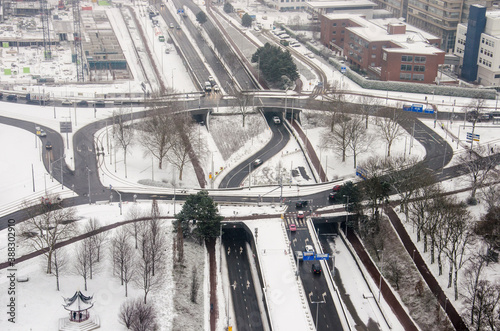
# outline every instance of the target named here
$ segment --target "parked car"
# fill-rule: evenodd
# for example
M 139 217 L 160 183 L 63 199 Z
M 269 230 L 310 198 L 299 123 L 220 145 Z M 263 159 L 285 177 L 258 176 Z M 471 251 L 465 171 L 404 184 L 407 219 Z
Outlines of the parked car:
M 313 262 L 311 270 L 315 274 L 321 274 L 322 271 L 321 266 L 319 263 L 315 264 Z
M 290 232 L 296 232 L 296 225 L 294 224 L 290 224 L 289 227 Z
M 82 107 L 88 107 L 88 102 L 85 100 L 80 100 L 82 101 L 77 102 L 77 106 Z
M 17 102 L 17 95 L 11 95 L 13 94 L 9 95 L 8 94 L 7 99 L 8 101 Z
M 307 200 L 300 200 L 296 202 L 296 208 L 302 208 L 306 206 L 307 206 L 308 202 Z
M 299 211 L 297 215 L 298 220 L 299 219 L 303 219 L 304 217 L 304 211 Z
M 73 102 L 68 99 L 66 99 L 62 101 L 62 105 L 65 106 L 69 106 L 73 105 Z
M 273 122 L 276 124 L 280 124 L 281 122 L 280 118 L 278 116 L 274 116 L 273 118 Z
M 96 106 L 94 107 L 105 107 L 105 102 L 102 100 L 97 100 L 94 105 Z

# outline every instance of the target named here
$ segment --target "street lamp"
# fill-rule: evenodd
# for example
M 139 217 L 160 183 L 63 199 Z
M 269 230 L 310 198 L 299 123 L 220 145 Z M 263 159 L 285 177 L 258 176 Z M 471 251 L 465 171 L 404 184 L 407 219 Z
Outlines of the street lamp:
M 380 304 L 381 290 L 381 283 L 382 279 L 383 265 L 384 255 L 384 251 L 383 249 L 381 250 L 377 250 L 377 252 L 382 252 L 381 265 L 379 281 L 379 287 L 378 300 Z
M 315 324 L 315 328 L 317 331 L 318 316 L 319 306 L 320 302 L 322 304 L 326 303 L 325 296 L 326 298 L 326 293 L 325 291 L 322 295 L 323 300 L 321 301 L 312 301 L 311 298 L 313 293 L 311 291 L 309 294 L 309 299 L 311 304 L 315 304 L 317 305 L 316 314 Z
M 345 197 L 346 197 L 347 202 L 346 203 L 346 217 L 345 224 L 346 222 L 345 227 L 345 234 L 347 238 L 347 228 L 348 218 L 348 214 L 349 210 L 348 212 L 349 196 L 347 195 L 342 196 Z
M 91 193 L 90 184 L 90 173 L 91 171 L 87 166 L 86 169 L 88 173 L 88 190 L 89 204 L 91 204 L 91 198 L 90 191 Z

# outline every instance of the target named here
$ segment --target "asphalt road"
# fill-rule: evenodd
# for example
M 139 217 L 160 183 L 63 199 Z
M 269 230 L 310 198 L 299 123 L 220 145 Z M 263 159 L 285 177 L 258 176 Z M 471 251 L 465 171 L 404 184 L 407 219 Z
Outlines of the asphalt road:
M 286 145 L 290 139 L 290 135 L 287 129 L 283 123 L 275 124 L 272 119 L 275 115 L 281 118 L 282 109 L 276 108 L 275 111 L 266 110 L 265 117 L 272 131 L 273 135 L 270 141 L 260 150 L 245 160 L 228 172 L 226 176 L 221 181 L 219 188 L 235 188 L 240 186 L 247 177 L 256 167 L 253 163 L 256 159 L 260 159 L 264 163 L 282 150 Z
M 238 331 L 258 331 L 264 329 L 253 280 L 249 265 L 245 231 L 241 229 L 225 228 L 222 239 L 226 256 L 231 295 L 232 302 L 236 317 L 236 324 Z

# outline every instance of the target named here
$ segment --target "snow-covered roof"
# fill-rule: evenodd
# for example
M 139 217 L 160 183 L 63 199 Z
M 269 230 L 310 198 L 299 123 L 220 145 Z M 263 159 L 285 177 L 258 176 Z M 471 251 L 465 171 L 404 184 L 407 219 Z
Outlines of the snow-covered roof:
M 77 291 L 71 298 L 64 298 L 65 304 L 63 305 L 66 310 L 79 312 L 77 311 L 83 311 L 92 308 L 93 304 L 92 302 L 93 296 L 85 296 L 81 291 Z
M 357 0 L 345 1 L 341 0 L 339 1 L 317 1 L 307 2 L 307 5 L 313 8 L 336 8 L 340 9 L 344 8 L 367 7 L 367 6 L 372 7 L 376 7 L 376 4 L 374 2 L 367 0 Z

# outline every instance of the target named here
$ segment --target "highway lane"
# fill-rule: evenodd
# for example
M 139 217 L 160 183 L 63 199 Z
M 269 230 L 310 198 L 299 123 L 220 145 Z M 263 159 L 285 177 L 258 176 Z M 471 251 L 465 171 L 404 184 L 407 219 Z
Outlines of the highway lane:
M 273 108 L 271 109 L 266 109 L 264 115 L 272 131 L 273 135 L 270 141 L 260 150 L 245 160 L 229 171 L 227 175 L 222 180 L 218 188 L 232 188 L 239 187 L 255 167 L 253 163 L 256 159 L 260 159 L 264 163 L 282 150 L 286 146 L 291 136 L 282 121 L 280 124 L 274 124 L 272 120 L 273 116 L 279 116 L 281 119 L 282 110 L 278 108 Z
M 320 274 L 314 274 L 312 271 L 312 264 L 319 264 L 319 261 L 303 261 L 298 263 L 298 270 L 308 302 L 310 310 L 315 322 L 316 322 L 316 313 L 318 317 L 316 330 L 343 330 L 342 325 L 336 308 L 330 293 L 324 274 L 325 270 Z M 296 232 L 287 231 L 291 244 L 291 252 L 293 255 L 295 251 L 305 251 L 305 245 L 313 245 L 311 237 L 307 227 L 305 219 L 298 219 L 296 215 L 291 213 L 285 214 L 285 223 L 288 230 L 290 224 L 296 224 L 297 228 Z M 309 214 L 306 212 L 305 218 Z M 324 302 L 322 303 L 313 303 L 315 302 Z
M 264 329 L 253 279 L 248 259 L 249 259 L 246 242 L 247 242 L 245 230 L 238 228 L 233 228 L 225 227 L 222 238 L 224 249 L 226 256 L 231 297 L 236 318 L 237 329 L 241 331 L 258 331 Z

